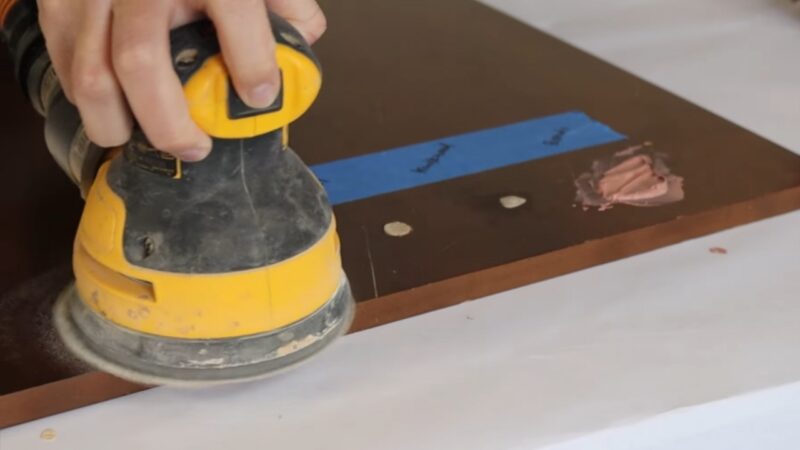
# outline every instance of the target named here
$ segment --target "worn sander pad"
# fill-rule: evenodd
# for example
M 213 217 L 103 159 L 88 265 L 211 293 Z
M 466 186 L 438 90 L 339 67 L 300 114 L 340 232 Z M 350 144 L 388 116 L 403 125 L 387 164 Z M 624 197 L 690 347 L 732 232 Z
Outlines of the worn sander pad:
M 146 385 L 166 385 L 182 387 L 199 387 L 245 381 L 268 377 L 299 364 L 323 349 L 348 330 L 354 317 L 355 304 L 346 278 L 332 299 L 310 316 L 279 330 L 236 338 L 203 340 L 166 338 L 138 332 L 117 325 L 97 314 L 80 299 L 72 282 L 60 295 L 53 309 L 53 321 L 60 337 L 69 350 L 96 368 L 127 380 Z

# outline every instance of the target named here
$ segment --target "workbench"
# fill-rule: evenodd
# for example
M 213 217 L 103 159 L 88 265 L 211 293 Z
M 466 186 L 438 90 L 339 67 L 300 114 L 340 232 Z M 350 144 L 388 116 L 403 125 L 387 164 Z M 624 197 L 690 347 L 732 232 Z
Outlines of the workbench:
M 0 431 L 0 450 L 38 449 L 243 448 L 457 448 L 461 449 L 536 448 L 578 449 L 601 448 L 797 448 L 800 436 L 795 424 L 800 417 L 800 349 L 800 213 L 793 213 L 731 230 L 347 336 L 340 343 L 296 371 L 256 383 L 194 391 L 158 388 Z M 800 32 L 800 13 L 779 0 L 655 0 L 590 2 L 585 0 L 490 0 L 486 2 L 800 154 L 800 59 L 796 58 Z

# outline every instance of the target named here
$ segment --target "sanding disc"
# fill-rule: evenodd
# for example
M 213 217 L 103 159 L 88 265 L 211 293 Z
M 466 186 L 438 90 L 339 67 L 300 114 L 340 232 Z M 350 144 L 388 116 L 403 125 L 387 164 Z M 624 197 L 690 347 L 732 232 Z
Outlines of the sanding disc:
M 127 380 L 141 384 L 198 387 L 257 379 L 272 375 L 296 365 L 320 351 L 348 330 L 354 317 L 355 305 L 347 280 L 345 278 L 333 298 L 310 316 L 284 328 L 259 334 L 227 339 L 179 339 L 137 332 L 117 325 L 96 313 L 82 302 L 73 283 L 63 291 L 56 302 L 53 311 L 54 325 L 67 348 L 92 366 Z

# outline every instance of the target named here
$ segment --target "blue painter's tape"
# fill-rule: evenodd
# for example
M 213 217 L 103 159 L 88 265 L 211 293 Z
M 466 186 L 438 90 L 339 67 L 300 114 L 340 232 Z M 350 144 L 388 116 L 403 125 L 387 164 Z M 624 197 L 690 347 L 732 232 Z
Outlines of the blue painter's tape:
M 472 132 L 431 141 L 316 165 L 311 168 L 324 185 L 333 204 L 340 204 L 447 180 L 621 140 L 626 138 L 607 126 L 594 120 L 582 112 L 569 112 L 498 127 Z

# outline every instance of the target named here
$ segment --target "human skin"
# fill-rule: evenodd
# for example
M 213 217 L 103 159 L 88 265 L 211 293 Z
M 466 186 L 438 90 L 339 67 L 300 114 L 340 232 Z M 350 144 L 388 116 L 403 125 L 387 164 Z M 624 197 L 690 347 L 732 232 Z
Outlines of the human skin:
M 315 42 L 326 30 L 325 16 L 314 0 L 38 0 L 40 24 L 53 65 L 68 99 L 78 108 L 88 137 L 99 146 L 112 147 L 124 144 L 131 136 L 134 119 L 154 146 L 185 161 L 199 161 L 211 151 L 212 140 L 192 120 L 170 57 L 169 30 L 206 16 L 215 24 L 221 45 L 222 55 L 237 93 L 250 107 L 261 108 L 271 105 L 279 91 L 280 77 L 275 57 L 275 44 L 267 14 L 268 9 L 287 20 L 311 43 Z

